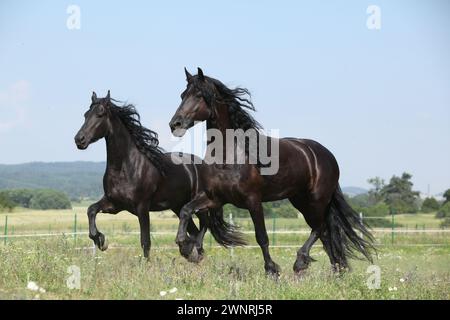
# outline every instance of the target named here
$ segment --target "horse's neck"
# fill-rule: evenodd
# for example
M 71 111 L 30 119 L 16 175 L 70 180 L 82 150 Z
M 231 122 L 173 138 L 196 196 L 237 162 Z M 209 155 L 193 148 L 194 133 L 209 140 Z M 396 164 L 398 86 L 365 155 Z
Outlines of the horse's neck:
M 222 138 L 222 147 L 223 163 L 227 162 L 226 161 L 227 157 L 233 158 L 235 154 L 237 154 L 240 152 L 247 152 L 244 150 L 237 150 L 238 144 L 233 140 L 233 148 L 227 145 L 227 130 L 230 129 L 235 130 L 231 123 L 231 117 L 229 113 L 229 105 L 219 105 L 216 113 L 214 118 L 207 120 L 207 144 L 206 157 L 213 156 L 217 160 L 217 155 L 215 151 L 217 146 L 214 139 L 210 138 L 217 133 L 209 131 L 209 129 L 212 129 L 220 131 Z M 260 134 L 256 130 L 257 140 Z
M 211 156 L 216 156 L 215 151 L 216 145 L 211 137 L 214 134 L 216 130 L 220 131 L 222 138 L 222 151 L 224 158 L 223 160 L 225 161 L 226 153 L 226 129 L 232 129 L 230 120 L 230 116 L 228 112 L 228 106 L 224 105 L 220 105 L 217 109 L 214 119 L 207 119 L 207 144 L 206 157 Z
M 132 139 L 130 134 L 123 124 L 119 119 L 112 119 L 112 128 L 113 128 L 106 138 L 107 158 L 107 168 L 114 170 L 121 170 L 124 165 L 130 165 L 131 161 L 126 161 L 135 150 L 137 151 L 137 147 Z

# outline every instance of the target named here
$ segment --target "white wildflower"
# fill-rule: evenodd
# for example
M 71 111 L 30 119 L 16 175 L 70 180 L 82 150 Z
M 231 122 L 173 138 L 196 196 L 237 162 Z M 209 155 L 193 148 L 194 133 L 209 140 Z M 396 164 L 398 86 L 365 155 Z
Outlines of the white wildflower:
M 38 291 L 39 290 L 39 286 L 33 281 L 29 281 L 27 285 L 27 289 L 34 291 Z
M 169 293 L 173 293 L 177 292 L 177 288 L 175 287 L 171 289 L 170 288 Z
M 391 291 L 397 291 L 397 287 L 393 286 L 395 287 L 389 287 L 388 290 Z
M 405 282 L 405 279 L 404 278 L 400 278 L 400 282 L 403 282 L 401 283 Z
M 168 293 L 166 291 L 160 291 L 160 296 L 164 296 Z

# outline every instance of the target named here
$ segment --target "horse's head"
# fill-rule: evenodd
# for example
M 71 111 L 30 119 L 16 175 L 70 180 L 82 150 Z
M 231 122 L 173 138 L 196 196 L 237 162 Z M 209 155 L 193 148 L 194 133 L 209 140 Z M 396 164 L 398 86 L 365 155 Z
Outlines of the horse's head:
M 205 76 L 200 68 L 198 68 L 198 74 L 194 76 L 192 75 L 185 69 L 187 85 L 186 90 L 181 95 L 182 101 L 176 112 L 169 123 L 171 130 L 174 135 L 179 137 L 183 136 L 187 129 L 191 128 L 196 122 L 200 122 L 208 120 L 212 115 L 211 103 L 215 97 L 215 89 L 214 84 L 211 79 Z
M 111 115 L 110 106 L 111 102 L 110 95 L 109 90 L 107 96 L 103 98 L 98 98 L 94 91 L 91 99 L 92 101 L 88 111 L 84 115 L 85 119 L 84 123 L 78 132 L 75 137 L 75 142 L 78 148 L 82 150 L 86 149 L 90 144 L 95 142 L 104 137 L 108 134 L 110 127 L 110 113 Z

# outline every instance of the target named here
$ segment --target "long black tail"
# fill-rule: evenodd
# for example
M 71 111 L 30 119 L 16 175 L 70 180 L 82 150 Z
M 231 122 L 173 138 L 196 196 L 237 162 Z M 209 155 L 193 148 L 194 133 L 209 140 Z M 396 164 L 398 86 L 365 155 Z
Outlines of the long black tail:
M 244 236 L 241 232 L 237 231 L 238 227 L 226 222 L 223 216 L 223 210 L 221 209 L 219 210 L 211 210 L 209 213 L 208 226 L 211 233 L 216 241 L 221 245 L 225 247 L 242 246 L 247 244 L 245 240 L 244 241 Z
M 373 264 L 372 253 L 376 251 L 373 242 L 374 240 L 365 223 L 361 221 L 356 211 L 352 209 L 345 199 L 340 187 L 338 186 L 333 196 L 327 218 L 327 229 L 324 234 L 328 241 L 328 249 L 334 261 L 341 267 L 348 267 L 348 258 L 359 258 L 355 253 L 359 252 Z

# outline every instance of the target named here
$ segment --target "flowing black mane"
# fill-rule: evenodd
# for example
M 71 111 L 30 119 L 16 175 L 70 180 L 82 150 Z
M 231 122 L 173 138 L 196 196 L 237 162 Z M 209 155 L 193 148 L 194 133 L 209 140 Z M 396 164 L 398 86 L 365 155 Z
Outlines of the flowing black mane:
M 163 149 L 158 146 L 159 142 L 157 133 L 143 126 L 140 121 L 140 116 L 133 104 L 124 104 L 120 106 L 116 105 L 111 101 L 120 102 L 110 98 L 110 109 L 112 113 L 118 117 L 125 126 L 130 134 L 138 149 L 142 153 L 143 153 L 163 175 L 165 170 Z
M 262 127 L 245 109 L 256 111 L 256 110 L 251 100 L 251 95 L 248 89 L 238 87 L 231 89 L 218 80 L 210 77 L 204 76 L 206 82 L 199 79 L 198 76 L 193 76 L 193 85 L 201 91 L 204 98 L 208 105 L 214 109 L 217 103 L 223 103 L 228 105 L 231 125 L 233 129 L 243 129 L 244 131 L 250 129 L 256 129 L 254 130 L 262 129 Z

